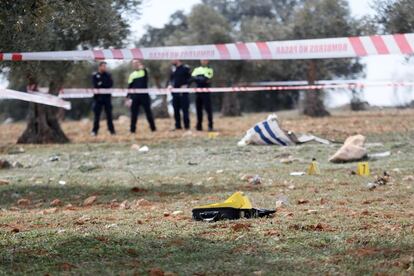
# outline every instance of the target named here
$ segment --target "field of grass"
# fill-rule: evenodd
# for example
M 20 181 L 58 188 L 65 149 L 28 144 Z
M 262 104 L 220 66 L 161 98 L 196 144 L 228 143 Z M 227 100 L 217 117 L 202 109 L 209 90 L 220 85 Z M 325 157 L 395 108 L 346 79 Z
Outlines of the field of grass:
M 369 153 L 391 151 L 391 156 L 370 161 L 372 177 L 360 177 L 351 174 L 357 164 L 331 164 L 327 160 L 341 144 L 326 145 L 310 144 L 288 148 L 261 146 L 236 147 L 237 141 L 253 123 L 266 117 L 266 114 L 255 114 L 236 119 L 219 118 L 217 126 L 221 134 L 217 139 L 208 139 L 206 133 L 190 135 L 168 131 L 170 121 L 159 121 L 161 131 L 153 136 L 140 124 L 141 129 L 145 129 L 139 138 L 126 135 L 127 126 L 118 123 L 119 135 L 115 137 L 102 136 L 96 140 L 86 135 L 91 123 L 68 122 L 63 125 L 73 144 L 49 146 L 23 145 L 24 153 L 15 154 L 18 147 L 11 145 L 23 128 L 22 124 L 0 126 L 1 149 L 0 159 L 21 163 L 24 167 L 0 170 L 0 179 L 7 180 L 10 184 L 0 185 L 0 275 L 24 274 L 31 275 L 148 275 L 333 275 L 414 275 L 414 111 L 390 111 L 336 114 L 329 119 L 311 119 L 282 113 L 284 126 L 295 131 L 312 132 L 323 137 L 343 141 L 348 135 L 359 133 L 366 135 Z M 275 209 L 277 200 L 284 198 L 287 204 L 278 208 L 273 218 L 204 223 L 191 220 L 191 210 L 195 206 L 224 200 L 235 191 L 243 191 L 250 199 L 255 207 Z M 313 157 L 319 161 L 322 175 L 293 177 L 290 172 L 305 170 Z M 372 191 L 365 186 L 385 171 L 392 175 L 389 183 Z M 259 185 L 250 185 L 245 179 L 245 175 L 259 175 L 263 182 Z M 149 153 L 140 153 L 130 147 L 135 143 L 149 145 Z M 95 195 L 96 201 L 86 207 L 84 200 Z M 288 165 L 279 161 L 290 156 L 295 160 Z

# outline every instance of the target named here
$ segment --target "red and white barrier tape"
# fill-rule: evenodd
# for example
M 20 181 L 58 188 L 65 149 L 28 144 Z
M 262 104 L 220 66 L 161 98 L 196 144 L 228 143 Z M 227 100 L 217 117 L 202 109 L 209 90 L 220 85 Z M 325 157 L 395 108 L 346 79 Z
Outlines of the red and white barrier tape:
M 269 86 L 249 87 L 229 87 L 207 88 L 195 88 L 159 89 L 155 88 L 145 89 L 93 89 L 87 88 L 81 89 L 77 88 L 71 89 L 62 89 L 59 95 L 60 98 L 70 99 L 79 98 L 89 98 L 96 94 L 110 94 L 115 97 L 124 97 L 128 94 L 144 94 L 148 93 L 158 95 L 166 95 L 172 93 L 217 93 L 240 92 L 252 92 L 285 91 L 309 90 L 332 89 L 355 89 L 369 87 L 414 87 L 414 82 L 376 82 L 366 83 L 330 84 L 302 85 Z
M 63 100 L 61 98 L 48 94 L 41 93 L 37 92 L 26 93 L 12 90 L 8 89 L 1 89 L 0 87 L 0 99 L 13 99 L 20 100 L 42 104 L 58 107 L 63 108 L 69 110 L 71 109 L 71 103 Z
M 134 60 L 138 59 L 149 60 L 172 60 L 176 59 L 187 60 L 198 60 L 202 59 L 215 60 L 280 60 L 303 59 L 348 58 L 362 57 L 371 55 L 414 54 L 414 33 L 408 33 L 406 34 L 382 35 L 355 37 L 349 37 L 317 39 L 263 42 L 241 43 L 183 46 L 145 48 L 72 51 L 37 52 L 15 53 L 0 53 L 0 60 L 18 61 L 41 60 L 113 60 Z

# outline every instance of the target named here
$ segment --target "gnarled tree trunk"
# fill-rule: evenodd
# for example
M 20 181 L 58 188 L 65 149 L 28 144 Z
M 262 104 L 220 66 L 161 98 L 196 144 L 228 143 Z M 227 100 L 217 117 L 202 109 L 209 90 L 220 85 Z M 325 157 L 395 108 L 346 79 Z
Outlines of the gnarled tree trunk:
M 16 143 L 27 144 L 36 144 L 59 143 L 65 143 L 69 142 L 69 140 L 61 128 L 58 120 L 59 108 L 44 105 L 36 104 L 31 104 L 27 126 L 25 130 Z M 49 94 L 57 94 L 60 86 L 55 83 L 56 82 L 51 82 L 49 88 Z M 37 81 L 33 80 L 29 80 L 29 86 L 33 91 L 37 91 Z
M 167 95 L 162 95 L 161 97 L 162 101 L 160 105 L 156 106 L 153 110 L 154 116 L 156 118 L 169 118 L 168 106 Z M 161 82 L 159 77 L 154 77 L 154 81 L 157 87 L 157 88 L 161 88 Z
M 232 117 L 241 116 L 240 102 L 239 101 L 237 93 L 224 93 L 223 97 L 222 108 L 221 110 L 222 116 L 228 117 Z
M 241 116 L 241 111 L 240 102 L 238 97 L 238 93 L 225 93 L 223 94 L 221 111 L 223 117 L 234 117 Z M 239 83 L 242 75 L 243 70 L 244 62 L 240 62 L 233 65 L 236 69 L 235 83 Z M 228 86 L 232 85 L 232 83 L 228 83 L 227 87 Z
M 324 105 L 323 98 L 323 92 L 320 90 L 308 90 L 306 93 L 303 114 L 313 117 L 319 117 L 330 116 L 330 113 L 326 109 Z M 308 84 L 311 85 L 315 84 L 316 76 L 316 61 L 314 60 L 309 61 L 308 76 Z

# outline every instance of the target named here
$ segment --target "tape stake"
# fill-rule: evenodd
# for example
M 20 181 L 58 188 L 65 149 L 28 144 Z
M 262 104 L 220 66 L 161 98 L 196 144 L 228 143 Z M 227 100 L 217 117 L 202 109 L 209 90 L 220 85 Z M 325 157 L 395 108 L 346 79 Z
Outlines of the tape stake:
M 0 53 L 0 61 L 2 61 L 4 56 L 4 54 L 2 53 Z

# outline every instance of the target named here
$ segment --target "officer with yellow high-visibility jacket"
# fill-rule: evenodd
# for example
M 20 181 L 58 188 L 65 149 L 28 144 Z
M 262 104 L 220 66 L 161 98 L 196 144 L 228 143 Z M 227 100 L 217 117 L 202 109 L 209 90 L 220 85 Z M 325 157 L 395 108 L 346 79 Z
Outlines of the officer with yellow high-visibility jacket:
M 139 106 L 142 106 L 146 114 L 147 120 L 149 124 L 151 131 L 156 131 L 156 128 L 151 108 L 151 100 L 148 93 L 140 94 L 132 93 L 128 93 L 127 97 L 132 101 L 130 104 L 131 115 L 131 119 L 130 132 L 135 134 L 136 130 L 136 126 L 138 118 L 139 112 Z M 133 62 L 133 67 L 134 71 L 130 75 L 128 81 L 128 88 L 144 89 L 148 88 L 148 72 L 140 61 L 138 60 Z
M 208 121 L 208 130 L 211 131 L 213 130 L 213 113 L 210 92 L 204 92 L 202 93 L 196 93 L 196 103 L 197 123 L 196 128 L 199 132 L 203 130 L 202 121 L 203 123 L 203 107 L 207 113 Z M 206 88 L 211 87 L 211 81 L 214 75 L 214 72 L 212 68 L 208 66 L 209 62 L 208 60 L 200 60 L 201 65 L 193 70 L 192 75 L 192 82 L 195 82 L 198 88 Z

